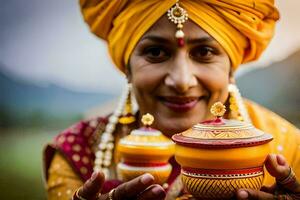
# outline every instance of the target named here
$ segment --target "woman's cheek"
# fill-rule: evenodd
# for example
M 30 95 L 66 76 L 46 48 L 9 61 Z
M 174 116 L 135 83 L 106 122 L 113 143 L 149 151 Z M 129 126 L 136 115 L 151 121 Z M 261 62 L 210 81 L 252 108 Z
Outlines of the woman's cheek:
M 210 70 L 206 70 L 200 73 L 199 73 L 198 77 L 197 77 L 200 83 L 201 84 L 208 90 L 211 92 L 217 91 L 221 90 L 228 85 L 229 78 L 229 74 L 228 74 L 217 72 L 213 70 L 209 71 Z
M 142 75 L 144 76 L 136 76 L 136 77 L 133 81 L 133 85 L 134 85 L 137 91 L 137 92 L 142 93 L 149 93 L 153 89 L 155 81 L 154 81 L 152 77 L 146 76 Z
M 210 77 L 211 83 L 216 89 L 220 89 L 226 87 L 227 87 L 229 80 L 229 66 L 218 66 L 214 71 L 213 69 L 211 74 L 207 77 Z
M 163 83 L 164 78 L 163 71 L 158 69 L 162 69 L 161 68 L 152 66 L 148 66 L 146 67 L 142 67 L 144 68 L 133 73 L 133 78 L 132 82 L 139 88 L 143 88 L 148 91 L 152 91 L 156 88 L 161 84 Z

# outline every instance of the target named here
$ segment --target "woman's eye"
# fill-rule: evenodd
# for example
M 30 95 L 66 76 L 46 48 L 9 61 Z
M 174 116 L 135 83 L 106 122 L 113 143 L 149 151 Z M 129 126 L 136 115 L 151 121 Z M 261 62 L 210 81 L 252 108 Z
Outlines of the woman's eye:
M 214 48 L 205 46 L 206 47 L 198 47 L 194 49 L 190 52 L 190 56 L 194 59 L 201 62 L 207 62 L 209 61 L 217 54 L 215 49 Z
M 151 62 L 161 62 L 167 59 L 169 56 L 166 50 L 160 47 L 150 47 L 145 49 L 144 54 L 147 60 Z

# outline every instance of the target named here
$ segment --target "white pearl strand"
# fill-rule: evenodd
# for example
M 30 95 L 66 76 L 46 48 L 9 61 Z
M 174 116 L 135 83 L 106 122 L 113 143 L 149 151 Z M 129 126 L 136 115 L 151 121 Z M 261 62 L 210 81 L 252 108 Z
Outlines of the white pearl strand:
M 235 96 L 237 104 L 238 110 L 238 111 L 241 115 L 241 116 L 245 122 L 252 123 L 252 122 L 250 118 L 247 110 L 241 95 L 238 88 L 235 84 L 229 84 L 228 87 L 229 92 L 232 92 Z
M 109 169 L 108 169 L 111 164 L 113 155 L 114 143 L 113 131 L 114 131 L 118 122 L 120 115 L 121 115 L 125 105 L 127 97 L 130 93 L 132 85 L 129 82 L 120 98 L 119 103 L 116 110 L 114 112 L 109 118 L 108 120 L 108 124 L 106 125 L 105 130 L 101 136 L 100 142 L 99 143 L 97 147 L 97 150 L 95 154 L 94 170 L 95 172 L 99 172 L 100 171 L 104 173 L 105 177 L 109 177 Z

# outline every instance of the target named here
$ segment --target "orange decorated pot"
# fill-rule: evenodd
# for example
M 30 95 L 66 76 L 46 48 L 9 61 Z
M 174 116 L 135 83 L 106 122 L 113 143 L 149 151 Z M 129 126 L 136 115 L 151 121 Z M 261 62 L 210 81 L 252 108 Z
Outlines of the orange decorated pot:
M 117 170 L 119 178 L 124 181 L 128 181 L 136 177 L 145 173 L 149 173 L 153 175 L 155 179 L 155 183 L 161 184 L 165 183 L 171 172 L 172 168 L 168 161 L 171 156 L 174 155 L 175 145 L 170 139 L 165 136 L 159 131 L 155 129 L 150 128 L 150 125 L 147 125 L 139 129 L 134 130 L 127 136 L 121 139 L 118 144 L 117 149 L 120 155 L 121 161 L 117 166 Z M 152 117 L 150 114 L 146 117 Z M 144 119 L 145 122 L 145 116 Z
M 242 188 L 249 188 L 259 190 L 263 184 L 264 172 L 263 168 L 265 159 L 270 152 L 269 142 L 273 139 L 271 135 L 263 132 L 255 128 L 250 124 L 235 120 L 227 120 L 220 118 L 216 118 L 218 119 L 194 125 L 191 129 L 179 134 L 173 135 L 172 139 L 176 143 L 175 150 L 175 159 L 181 166 L 181 171 L 182 181 L 185 187 L 194 197 L 202 199 L 230 199 L 234 196 L 237 189 Z

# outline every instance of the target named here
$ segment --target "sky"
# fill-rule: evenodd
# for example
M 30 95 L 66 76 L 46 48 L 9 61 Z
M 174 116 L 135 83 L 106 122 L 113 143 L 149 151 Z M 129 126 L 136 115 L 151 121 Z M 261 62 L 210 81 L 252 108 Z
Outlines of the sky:
M 107 51 L 105 43 L 89 32 L 87 25 L 83 22 L 77 0 L 10 0 L 1 2 L 0 13 L 0 71 L 21 80 L 25 80 L 35 84 L 44 85 L 54 84 L 66 88 L 79 91 L 83 91 L 117 93 L 121 91 L 125 83 L 125 77 L 114 68 Z M 260 62 L 252 64 L 251 66 L 264 66 L 287 56 L 300 46 L 300 23 L 299 25 L 300 13 L 298 11 L 300 4 L 300 0 L 277 0 L 277 4 L 281 12 L 281 20 L 278 25 L 276 35 L 270 46 L 262 58 Z

